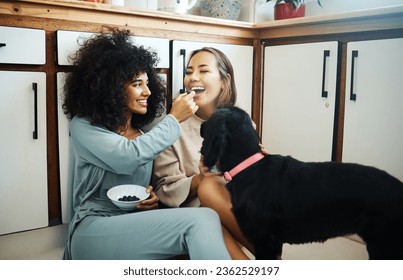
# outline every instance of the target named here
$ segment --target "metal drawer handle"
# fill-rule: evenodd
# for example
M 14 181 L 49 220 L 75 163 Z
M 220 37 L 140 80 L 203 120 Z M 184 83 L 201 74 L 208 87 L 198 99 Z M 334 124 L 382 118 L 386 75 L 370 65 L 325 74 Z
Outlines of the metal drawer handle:
M 322 83 L 322 97 L 327 98 L 328 96 L 328 91 L 325 90 L 325 83 L 326 71 L 326 67 L 327 57 L 330 57 L 330 50 L 324 50 L 323 62 L 323 66 Z
M 5 47 L 7 45 L 4 43 L 0 43 L 0 47 Z
M 38 109 L 37 94 L 38 96 L 37 87 L 37 83 L 32 83 L 32 87 L 34 91 L 34 124 L 33 139 L 38 139 Z
M 354 87 L 354 79 L 355 65 L 355 61 L 358 56 L 358 50 L 353 50 L 352 53 L 352 58 L 351 75 L 350 93 L 350 100 L 355 101 L 356 101 L 356 95 L 353 91 Z

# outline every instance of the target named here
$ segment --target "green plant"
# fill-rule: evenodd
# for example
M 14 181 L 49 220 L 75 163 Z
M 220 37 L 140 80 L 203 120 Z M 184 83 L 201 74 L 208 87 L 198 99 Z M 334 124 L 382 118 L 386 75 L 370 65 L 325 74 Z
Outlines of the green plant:
M 276 5 L 280 3 L 292 3 L 295 8 L 297 9 L 303 4 L 304 4 L 305 1 L 303 0 L 276 0 Z M 317 0 L 319 6 L 322 7 L 320 0 Z M 273 0 L 271 0 L 266 0 L 266 2 L 269 2 Z

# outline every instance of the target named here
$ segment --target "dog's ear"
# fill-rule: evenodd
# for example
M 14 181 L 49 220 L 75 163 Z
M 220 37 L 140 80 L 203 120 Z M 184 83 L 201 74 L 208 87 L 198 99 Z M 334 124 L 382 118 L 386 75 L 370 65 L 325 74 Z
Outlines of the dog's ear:
M 209 121 L 205 122 L 201 125 L 200 134 L 204 138 L 201 150 L 201 154 L 203 155 L 203 163 L 206 167 L 210 168 L 215 165 L 219 166 L 220 159 L 226 149 L 227 145 L 230 135 L 227 130 L 225 117 L 212 117 Z
M 204 133 L 206 122 L 204 122 L 201 124 L 200 131 L 200 135 L 204 140 Z

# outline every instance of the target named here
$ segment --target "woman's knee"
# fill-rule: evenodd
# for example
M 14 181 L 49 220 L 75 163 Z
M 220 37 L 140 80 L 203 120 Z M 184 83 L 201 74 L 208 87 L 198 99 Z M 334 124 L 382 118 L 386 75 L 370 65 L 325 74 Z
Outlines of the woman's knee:
M 197 215 L 195 215 L 193 219 L 194 223 L 196 223 L 198 227 L 202 226 L 203 227 L 212 228 L 210 227 L 216 225 L 220 227 L 221 227 L 220 219 L 219 216 L 216 211 L 210 208 L 204 207 L 201 207 L 197 208 Z
M 219 216 L 216 211 L 210 208 L 204 207 L 200 207 L 197 209 L 200 209 L 202 211 L 201 214 L 203 216 L 204 220 L 215 220 L 219 221 Z
M 220 190 L 221 187 L 222 189 L 222 184 L 219 183 L 218 180 L 211 176 L 209 176 L 203 178 L 198 187 L 198 193 L 199 199 L 203 200 L 210 199 L 214 199 L 219 194 Z
M 208 176 L 203 179 L 199 185 L 198 192 L 198 196 L 202 206 L 214 208 L 214 210 L 218 204 L 222 206 L 227 204 L 230 205 L 230 196 L 225 186 L 222 181 L 217 178 L 213 176 Z

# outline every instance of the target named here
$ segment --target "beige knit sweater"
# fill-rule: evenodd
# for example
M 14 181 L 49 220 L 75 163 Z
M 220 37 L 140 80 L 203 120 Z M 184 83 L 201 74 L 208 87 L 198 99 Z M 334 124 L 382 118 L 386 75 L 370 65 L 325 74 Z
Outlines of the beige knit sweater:
M 154 190 L 162 203 L 170 207 L 181 207 L 185 206 L 192 207 L 196 207 L 200 206 L 200 201 L 196 198 L 183 204 L 189 194 L 192 178 L 194 174 L 199 173 L 198 165 L 200 157 L 200 150 L 203 139 L 200 135 L 200 127 L 204 120 L 194 115 L 181 123 L 182 133 L 179 139 L 169 148 L 164 151 L 155 159 L 154 164 L 153 184 Z

